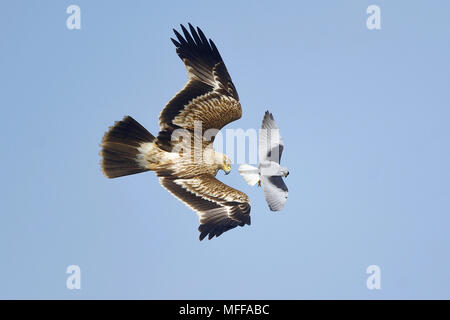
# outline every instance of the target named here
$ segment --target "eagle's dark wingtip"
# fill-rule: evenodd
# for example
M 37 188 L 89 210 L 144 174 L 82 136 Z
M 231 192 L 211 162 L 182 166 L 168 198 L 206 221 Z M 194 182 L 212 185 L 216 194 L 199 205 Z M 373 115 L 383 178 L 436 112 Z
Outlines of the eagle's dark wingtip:
M 181 44 L 179 42 L 172 38 L 170 38 L 170 39 L 177 48 L 181 46 Z
M 183 32 L 187 32 L 187 30 L 183 24 L 180 24 L 180 26 Z
M 207 45 L 208 43 L 208 41 L 205 35 L 201 29 L 199 28 L 201 27 L 197 27 L 197 31 L 200 38 L 202 42 L 202 43 Z
M 186 28 L 185 28 L 183 24 L 180 24 L 181 29 L 186 39 L 187 41 L 188 39 L 189 33 Z
M 189 23 L 189 28 L 191 32 L 192 36 L 195 40 L 196 45 L 198 45 L 202 42 L 201 41 L 195 29 L 192 25 L 192 24 Z
M 175 29 L 173 29 L 174 32 L 178 40 L 181 45 L 187 45 L 187 40 L 185 40 L 183 36 Z

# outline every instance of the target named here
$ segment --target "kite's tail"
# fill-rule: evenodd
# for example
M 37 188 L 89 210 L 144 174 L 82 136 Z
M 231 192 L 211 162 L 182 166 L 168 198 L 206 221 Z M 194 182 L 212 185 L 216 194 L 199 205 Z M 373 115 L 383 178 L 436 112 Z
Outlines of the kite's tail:
M 101 163 L 102 169 L 107 178 L 112 178 L 139 173 L 150 170 L 145 157 L 146 152 L 154 146 L 153 142 L 156 138 L 150 133 L 146 129 L 130 116 L 126 116 L 122 120 L 115 123 L 104 136 L 102 141 L 100 154 L 102 158 Z
M 259 169 L 253 166 L 246 164 L 242 164 L 238 169 L 241 175 L 247 184 L 253 186 L 260 180 Z

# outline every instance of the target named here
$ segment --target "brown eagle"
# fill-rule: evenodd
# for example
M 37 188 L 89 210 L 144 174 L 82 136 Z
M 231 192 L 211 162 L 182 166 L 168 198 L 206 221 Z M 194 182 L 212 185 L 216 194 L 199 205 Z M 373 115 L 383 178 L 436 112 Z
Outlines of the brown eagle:
M 114 124 L 104 136 L 101 145 L 101 166 L 106 177 L 113 178 L 149 171 L 155 171 L 161 185 L 198 214 L 200 223 L 199 229 L 200 233 L 199 239 L 203 240 L 206 236 L 210 239 L 238 226 L 250 225 L 250 203 L 247 195 L 219 181 L 215 177 L 219 170 L 229 173 L 231 169 L 231 163 L 228 157 L 214 150 L 213 145 L 215 134 L 227 124 L 241 117 L 242 112 L 238 94 L 224 63 L 214 42 L 206 37 L 200 28 L 195 28 L 189 23 L 190 32 L 181 24 L 184 37 L 174 29 L 177 40 L 171 39 L 175 45 L 177 54 L 184 63 L 187 71 L 188 81 L 184 88 L 171 99 L 161 112 L 159 118 L 160 133 L 155 137 L 129 115 Z

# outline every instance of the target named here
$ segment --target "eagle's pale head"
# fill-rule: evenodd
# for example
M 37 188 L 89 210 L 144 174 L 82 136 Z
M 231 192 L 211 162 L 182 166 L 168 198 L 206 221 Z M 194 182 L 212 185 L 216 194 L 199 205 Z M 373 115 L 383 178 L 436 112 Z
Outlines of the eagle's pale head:
M 224 174 L 229 174 L 231 170 L 231 162 L 229 158 L 224 154 L 217 152 L 215 154 L 216 163 L 218 167 L 218 170 L 222 170 L 226 173 Z

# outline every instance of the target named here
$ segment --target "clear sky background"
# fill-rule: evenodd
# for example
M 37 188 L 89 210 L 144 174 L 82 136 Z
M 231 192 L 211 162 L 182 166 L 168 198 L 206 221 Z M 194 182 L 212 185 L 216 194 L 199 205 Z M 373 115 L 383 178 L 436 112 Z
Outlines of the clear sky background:
M 0 14 L 0 103 L 2 114 L 1 137 L 0 298 L 50 298 L 251 299 L 353 298 L 360 299 L 422 298 L 450 298 L 450 125 L 450 3 L 446 1 L 141 1 L 8 1 L 2 2 Z M 279 213 L 269 212 L 262 190 L 245 185 L 234 164 L 230 175 L 218 174 L 218 179 L 247 193 L 252 201 L 252 225 L 234 229 L 210 241 L 198 242 L 198 217 L 161 187 L 152 172 L 111 180 L 106 179 L 99 168 L 99 143 L 109 125 L 129 114 L 156 135 L 159 112 L 168 100 L 186 83 L 186 72 L 169 38 L 173 36 L 172 28 L 188 22 L 200 26 L 217 45 L 239 92 L 244 116 L 225 128 L 259 128 L 265 109 L 273 111 L 285 143 L 282 164 L 291 170 L 286 182 L 291 192 L 285 209 Z M 373 3 L 381 7 L 381 31 L 371 31 L 366 28 L 366 8 Z M 66 29 L 66 8 L 72 3 L 81 7 L 81 30 Z M 73 264 L 81 267 L 81 290 L 66 289 L 66 267 Z M 373 263 L 381 268 L 381 290 L 366 289 L 366 268 Z

